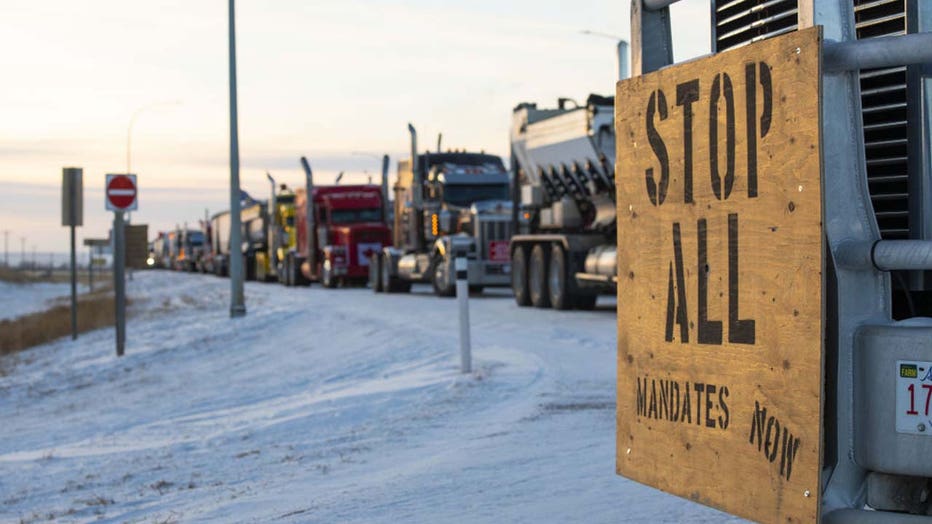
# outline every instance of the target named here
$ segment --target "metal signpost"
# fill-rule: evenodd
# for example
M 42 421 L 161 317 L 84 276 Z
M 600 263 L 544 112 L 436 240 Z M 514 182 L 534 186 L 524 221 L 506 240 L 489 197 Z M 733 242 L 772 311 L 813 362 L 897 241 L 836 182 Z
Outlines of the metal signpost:
M 616 468 L 620 474 L 680 496 L 752 519 L 773 522 L 813 522 L 818 519 L 822 494 L 823 320 L 823 235 L 822 230 L 820 72 L 821 32 L 816 27 L 769 39 L 699 60 L 672 66 L 618 83 L 616 100 L 618 245 L 631 246 L 618 252 L 618 298 L 636 307 L 618 308 L 617 413 Z
M 234 0 L 228 0 L 229 31 L 228 35 L 229 53 L 230 128 L 230 162 L 231 166 L 230 185 L 230 249 L 229 272 L 231 287 L 231 293 L 230 316 L 234 318 L 244 316 L 246 312 L 244 297 L 244 258 L 242 252 L 241 196 L 239 173 L 238 129 L 237 108 L 235 36 L 235 13 Z
M 138 209 L 136 175 L 132 174 L 107 174 L 106 179 L 105 191 L 106 199 L 106 210 L 114 211 L 113 232 L 113 255 L 115 306 L 116 349 L 118 357 L 124 355 L 125 339 L 125 243 L 124 212 Z
M 76 255 L 76 227 L 83 225 L 83 170 L 79 168 L 63 168 L 62 185 L 62 225 L 70 227 L 70 250 L 71 292 L 71 326 L 72 340 L 76 340 L 78 332 L 77 323 L 77 278 Z

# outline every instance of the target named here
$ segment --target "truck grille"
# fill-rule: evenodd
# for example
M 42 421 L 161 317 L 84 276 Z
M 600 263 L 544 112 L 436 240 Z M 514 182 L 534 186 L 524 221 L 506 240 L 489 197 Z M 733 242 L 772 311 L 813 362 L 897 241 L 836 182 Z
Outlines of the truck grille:
M 716 2 L 714 19 L 715 44 L 718 52 L 750 43 L 796 30 L 798 23 L 798 9 L 796 0 L 735 0 Z
M 872 203 L 882 238 L 890 240 L 910 237 L 908 172 L 907 167 L 907 103 L 906 68 L 899 67 L 879 70 L 863 70 L 860 75 L 867 174 Z M 798 8 L 796 0 L 736 0 L 717 2 L 713 14 L 715 53 L 795 30 L 798 25 Z M 855 14 L 856 31 L 858 39 L 902 34 L 906 33 L 905 0 L 852 0 Z
M 489 243 L 495 241 L 509 241 L 512 234 L 512 225 L 510 220 L 479 220 L 479 235 L 477 242 L 479 249 L 479 255 L 482 260 L 489 260 Z
M 860 71 L 860 81 L 868 182 L 873 206 L 882 238 L 887 239 L 904 239 L 910 236 L 908 163 L 907 158 L 907 75 L 905 66 L 885 69 Z M 861 39 L 906 34 L 905 0 L 853 0 L 857 37 Z

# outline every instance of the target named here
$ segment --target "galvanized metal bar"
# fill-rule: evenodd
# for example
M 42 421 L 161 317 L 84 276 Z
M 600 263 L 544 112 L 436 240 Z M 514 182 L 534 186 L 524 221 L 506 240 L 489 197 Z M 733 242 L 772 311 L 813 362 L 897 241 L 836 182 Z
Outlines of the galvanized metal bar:
M 646 9 L 654 11 L 662 9 L 670 5 L 679 1 L 680 0 L 643 0 L 643 4 Z
M 917 64 L 932 63 L 932 33 L 927 32 L 899 36 L 881 37 L 856 41 L 836 42 L 826 41 L 824 45 L 823 58 L 823 64 L 825 72 L 834 72 L 863 69 L 872 69 Z
M 932 241 L 914 240 L 882 240 L 871 243 L 867 242 L 846 242 L 841 244 L 835 252 L 835 259 L 840 266 L 850 269 L 875 269 L 879 271 L 918 270 L 932 270 Z

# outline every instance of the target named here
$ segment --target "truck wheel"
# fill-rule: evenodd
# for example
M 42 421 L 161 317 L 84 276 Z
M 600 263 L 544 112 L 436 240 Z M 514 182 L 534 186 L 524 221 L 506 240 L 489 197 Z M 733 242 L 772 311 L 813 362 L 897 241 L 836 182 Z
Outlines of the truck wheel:
M 531 302 L 528 288 L 527 269 L 527 252 L 525 248 L 521 246 L 517 246 L 514 250 L 511 263 L 512 281 L 512 289 L 517 305 L 523 307 L 529 306 Z
M 434 271 L 432 279 L 433 288 L 435 293 L 438 297 L 450 297 L 454 296 L 456 291 L 454 278 L 449 269 L 449 265 L 444 258 L 438 257 L 434 264 Z
M 559 310 L 566 310 L 572 308 L 572 297 L 568 292 L 566 264 L 566 258 L 563 248 L 559 245 L 555 244 L 552 248 L 550 254 L 550 261 L 548 271 L 548 282 L 549 300 L 552 307 Z
M 256 267 L 257 267 L 255 255 L 251 254 L 244 255 L 245 275 L 245 281 L 256 281 Z
M 374 253 L 370 259 L 369 276 L 369 284 L 374 293 L 379 293 L 383 292 L 382 279 L 381 280 L 382 262 L 382 257 L 380 253 Z
M 548 265 L 547 254 L 542 244 L 537 244 L 531 251 L 528 267 L 528 287 L 531 304 L 535 307 L 542 308 L 546 308 L 550 306 L 548 287 L 548 273 L 547 269 Z
M 391 275 L 391 264 L 388 259 L 384 259 L 381 265 L 381 278 L 383 291 L 388 293 L 410 292 L 411 283 L 400 279 Z

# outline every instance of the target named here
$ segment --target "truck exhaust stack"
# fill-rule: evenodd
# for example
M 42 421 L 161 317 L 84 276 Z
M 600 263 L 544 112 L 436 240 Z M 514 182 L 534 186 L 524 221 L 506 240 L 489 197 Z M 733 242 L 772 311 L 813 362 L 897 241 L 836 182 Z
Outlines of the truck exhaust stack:
M 307 242 L 309 247 L 308 252 L 309 274 L 314 274 L 316 271 L 317 262 L 316 223 L 313 196 L 314 187 L 312 170 L 306 158 L 303 155 L 300 160 L 306 176 L 306 197 L 305 201 L 306 209 L 305 213 Z

